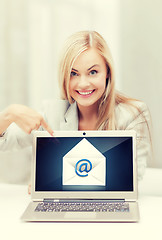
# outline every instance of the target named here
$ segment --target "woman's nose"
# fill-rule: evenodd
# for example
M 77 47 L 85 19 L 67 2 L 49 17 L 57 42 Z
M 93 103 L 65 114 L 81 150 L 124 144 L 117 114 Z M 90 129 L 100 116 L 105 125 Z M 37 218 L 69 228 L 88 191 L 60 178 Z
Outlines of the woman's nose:
M 79 83 L 78 84 L 80 88 L 84 88 L 89 86 L 90 84 L 87 78 L 85 77 L 87 76 L 81 76 L 79 80 Z

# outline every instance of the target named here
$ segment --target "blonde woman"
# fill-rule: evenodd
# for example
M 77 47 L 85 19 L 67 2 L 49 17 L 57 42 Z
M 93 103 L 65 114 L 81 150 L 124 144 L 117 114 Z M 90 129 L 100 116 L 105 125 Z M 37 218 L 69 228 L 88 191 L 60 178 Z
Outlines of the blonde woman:
M 0 114 L 0 150 L 25 147 L 30 145 L 32 139 L 31 134 L 33 130 L 46 130 L 52 135 L 54 130 L 127 130 L 134 129 L 137 133 L 137 147 L 138 173 L 139 180 L 143 176 L 147 161 L 151 155 L 150 136 L 150 115 L 147 107 L 143 102 L 124 96 L 116 91 L 114 85 L 114 70 L 112 58 L 110 51 L 105 41 L 99 33 L 90 31 L 82 31 L 71 36 L 67 41 L 63 51 L 59 69 L 59 80 L 61 91 L 61 100 L 56 100 L 45 101 L 43 105 L 41 114 L 34 111 L 34 110 L 22 105 L 11 105 Z

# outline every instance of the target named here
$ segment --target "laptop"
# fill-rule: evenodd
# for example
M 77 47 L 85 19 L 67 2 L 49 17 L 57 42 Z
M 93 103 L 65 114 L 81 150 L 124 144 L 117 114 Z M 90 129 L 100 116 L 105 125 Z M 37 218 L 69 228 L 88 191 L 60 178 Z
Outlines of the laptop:
M 137 199 L 137 172 L 136 149 L 136 135 L 135 131 L 120 130 L 122 131 L 55 131 L 53 137 L 49 135 L 46 131 L 35 131 L 33 139 L 32 183 L 31 186 L 31 201 L 21 218 L 24 221 L 36 221 L 73 222 L 135 222 L 139 221 L 139 211 Z

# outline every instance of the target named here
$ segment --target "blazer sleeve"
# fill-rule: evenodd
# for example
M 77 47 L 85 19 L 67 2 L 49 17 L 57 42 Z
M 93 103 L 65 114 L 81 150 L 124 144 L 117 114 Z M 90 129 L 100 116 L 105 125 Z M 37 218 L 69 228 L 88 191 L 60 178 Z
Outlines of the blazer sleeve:
M 7 129 L 5 133 L 0 137 L 0 151 L 17 150 L 30 146 L 31 146 L 32 142 L 32 134 L 29 135 L 24 132 L 14 123 L 12 123 Z

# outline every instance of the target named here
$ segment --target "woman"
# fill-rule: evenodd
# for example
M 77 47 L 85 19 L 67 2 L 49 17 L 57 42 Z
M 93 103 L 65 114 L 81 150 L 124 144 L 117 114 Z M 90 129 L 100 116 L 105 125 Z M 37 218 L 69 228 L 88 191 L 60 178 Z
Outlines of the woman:
M 125 96 L 115 91 L 114 82 L 114 69 L 111 54 L 105 41 L 100 34 L 96 32 L 82 31 L 71 36 L 68 40 L 63 51 L 59 71 L 59 79 L 62 97 L 61 95 L 62 100 L 44 102 L 41 114 L 23 105 L 11 105 L 0 114 L 0 132 L 1 136 L 0 143 L 0 149 L 3 150 L 10 148 L 22 148 L 31 144 L 31 134 L 33 130 L 46 130 L 52 135 L 54 130 L 129 130 L 134 129 L 137 133 L 137 147 L 138 173 L 139 180 L 143 176 L 147 161 L 150 156 L 151 149 L 150 144 L 150 117 L 149 112 L 145 104 L 137 100 Z

